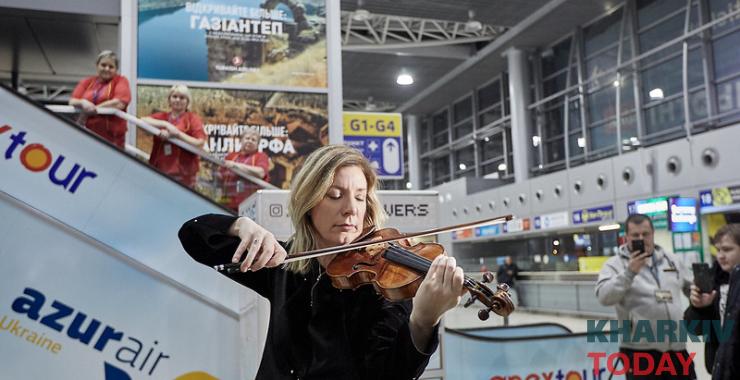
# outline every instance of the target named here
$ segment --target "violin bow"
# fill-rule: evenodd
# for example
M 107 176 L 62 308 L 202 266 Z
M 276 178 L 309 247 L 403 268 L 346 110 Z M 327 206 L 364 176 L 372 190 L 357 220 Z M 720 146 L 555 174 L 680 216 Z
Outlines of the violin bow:
M 338 253 L 359 249 L 374 245 L 397 241 L 410 238 L 430 236 L 448 232 L 452 232 L 469 228 L 481 227 L 490 225 L 501 224 L 513 219 L 513 215 L 506 215 L 487 219 L 455 225 L 431 229 L 426 230 L 414 233 L 402 233 L 399 236 L 372 241 L 363 241 L 340 246 L 331 247 L 297 253 L 289 256 L 283 263 L 287 263 Z M 239 267 L 242 263 L 230 263 L 213 266 L 214 269 L 221 271 Z M 364 232 L 360 238 L 363 238 L 376 230 L 374 228 Z

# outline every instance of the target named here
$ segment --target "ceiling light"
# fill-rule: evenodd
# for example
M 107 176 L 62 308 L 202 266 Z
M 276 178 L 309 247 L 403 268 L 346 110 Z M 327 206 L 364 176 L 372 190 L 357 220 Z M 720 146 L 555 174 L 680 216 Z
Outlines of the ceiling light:
M 406 73 L 402 73 L 397 76 L 396 83 L 400 85 L 410 85 L 414 83 L 414 79 L 411 75 Z
M 614 88 L 615 87 L 619 87 L 620 86 L 620 82 L 619 80 L 615 80 L 613 83 Z
M 662 99 L 664 98 L 664 94 L 662 89 L 659 88 L 655 88 L 650 91 L 649 94 L 651 100 L 657 100 Z
M 467 167 L 465 163 L 460 163 L 459 165 L 459 169 L 461 170 L 465 170 Z
M 464 31 L 467 33 L 474 33 L 478 32 L 483 29 L 483 28 L 482 24 L 478 21 L 474 20 L 475 13 L 472 9 L 468 11 L 469 16 L 469 20 L 465 23 L 464 27 Z
M 407 182 L 406 184 L 406 188 L 410 190 L 410 188 L 411 190 L 413 186 L 411 182 Z
M 500 171 L 506 171 L 507 169 L 507 165 L 504 163 L 502 163 L 498 165 L 497 169 Z
M 366 102 L 365 106 L 365 110 L 368 111 L 375 111 L 377 108 L 376 104 L 374 102 L 374 98 L 371 96 L 369 96 Z
M 370 12 L 364 9 L 358 9 L 354 11 L 352 15 L 352 19 L 355 21 L 362 22 L 369 20 L 371 16 Z
M 585 142 L 585 138 L 583 137 L 578 137 L 577 140 L 577 144 L 579 148 L 585 148 L 586 143 Z
M 484 140 L 485 142 L 489 142 L 490 140 L 490 138 L 489 137 L 485 137 Z
M 363 22 L 369 20 L 371 16 L 371 13 L 367 10 L 363 8 L 364 2 L 363 0 L 358 0 L 356 9 L 351 16 L 354 21 Z
M 616 224 L 611 224 L 603 225 L 599 226 L 598 229 L 600 231 L 606 231 L 619 230 L 621 227 L 619 223 L 614 223 Z

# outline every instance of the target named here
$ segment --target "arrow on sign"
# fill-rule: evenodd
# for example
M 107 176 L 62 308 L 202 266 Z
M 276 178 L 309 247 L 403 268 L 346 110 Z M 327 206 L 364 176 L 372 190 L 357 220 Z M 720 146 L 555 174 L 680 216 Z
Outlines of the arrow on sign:
M 397 148 L 397 144 L 395 140 L 391 140 L 387 143 L 387 147 L 388 151 L 392 152 Z

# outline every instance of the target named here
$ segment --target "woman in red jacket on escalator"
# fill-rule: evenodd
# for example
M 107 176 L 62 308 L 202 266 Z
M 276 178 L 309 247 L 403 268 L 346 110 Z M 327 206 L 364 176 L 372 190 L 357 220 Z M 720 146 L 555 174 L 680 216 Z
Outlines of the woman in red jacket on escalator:
M 99 54 L 96 61 L 97 75 L 86 78 L 79 82 L 72 93 L 69 104 L 80 110 L 81 114 L 78 122 L 85 125 L 89 129 L 120 148 L 124 148 L 127 125 L 125 120 L 113 115 L 97 115 L 97 107 L 116 108 L 125 111 L 131 99 L 130 87 L 127 78 L 118 74 L 119 61 L 115 53 L 107 49 Z

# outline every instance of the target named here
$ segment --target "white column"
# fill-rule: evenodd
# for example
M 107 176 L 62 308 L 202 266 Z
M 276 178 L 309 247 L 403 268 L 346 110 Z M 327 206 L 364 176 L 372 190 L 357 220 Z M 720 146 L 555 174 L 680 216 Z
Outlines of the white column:
M 119 53 L 120 65 L 119 72 L 129 80 L 131 89 L 131 101 L 128 106 L 127 112 L 136 116 L 137 96 L 137 39 L 138 9 L 136 0 L 121 0 L 121 19 L 119 27 Z M 126 143 L 132 145 L 136 145 L 136 127 L 130 127 L 126 135 Z M 110 47 L 101 47 L 107 49 Z
M 531 130 L 532 122 L 527 108 L 530 103 L 530 87 L 529 68 L 527 52 L 521 48 L 511 47 L 505 53 L 508 65 L 511 120 L 512 143 L 515 183 L 521 183 L 529 178 L 529 171 L 532 162 L 531 141 Z
M 408 143 L 407 142 L 408 150 L 408 157 L 409 163 L 408 167 L 409 173 L 409 180 L 412 185 L 412 189 L 417 190 L 421 189 L 422 185 L 419 149 L 420 140 L 419 137 L 421 132 L 417 115 L 409 115 L 405 117 L 406 123 Z
M 342 88 L 341 29 L 340 1 L 326 1 L 326 30 L 328 85 L 328 106 L 329 128 L 329 142 L 332 144 L 339 144 L 343 143 L 343 128 L 342 124 L 343 98 Z

